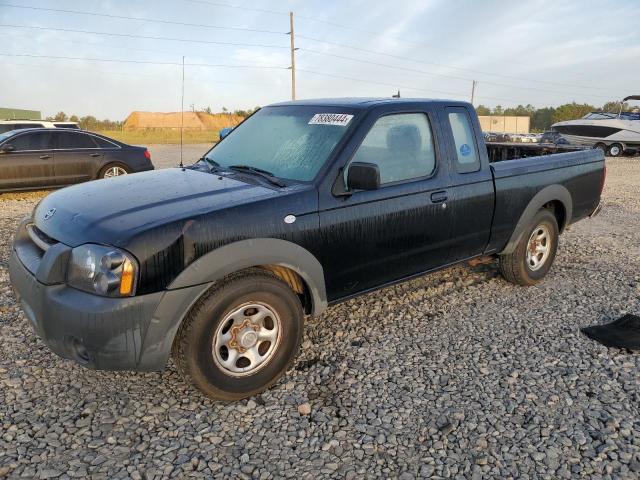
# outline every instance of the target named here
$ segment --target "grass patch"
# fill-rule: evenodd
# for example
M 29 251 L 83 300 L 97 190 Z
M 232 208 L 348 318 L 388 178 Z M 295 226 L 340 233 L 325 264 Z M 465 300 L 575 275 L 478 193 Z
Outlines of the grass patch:
M 180 131 L 171 129 L 143 129 L 145 130 L 125 131 L 114 130 L 106 131 L 99 131 L 98 133 L 122 142 L 135 145 L 162 144 L 180 144 Z M 203 143 L 212 144 L 220 139 L 217 131 L 205 130 L 185 130 L 183 134 L 183 144 L 190 144 Z

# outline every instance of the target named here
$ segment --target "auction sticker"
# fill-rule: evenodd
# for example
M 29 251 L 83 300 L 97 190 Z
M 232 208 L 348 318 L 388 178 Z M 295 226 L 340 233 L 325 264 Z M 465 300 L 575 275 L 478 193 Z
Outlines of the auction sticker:
M 353 115 L 346 114 L 328 113 L 319 113 L 314 115 L 308 123 L 308 124 L 323 125 L 347 126 L 353 117 Z

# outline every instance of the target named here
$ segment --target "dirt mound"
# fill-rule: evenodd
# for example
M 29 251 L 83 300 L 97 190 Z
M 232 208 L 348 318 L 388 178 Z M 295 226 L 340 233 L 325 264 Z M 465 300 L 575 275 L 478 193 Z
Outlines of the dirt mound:
M 171 112 L 167 113 L 159 112 L 148 112 L 134 111 L 126 119 L 124 123 L 124 130 L 128 131 L 144 129 L 180 129 L 182 120 L 182 116 L 181 112 Z M 184 128 L 192 130 L 219 130 L 223 128 L 236 126 L 243 118 L 237 115 L 224 113 L 210 114 L 203 112 L 184 112 Z

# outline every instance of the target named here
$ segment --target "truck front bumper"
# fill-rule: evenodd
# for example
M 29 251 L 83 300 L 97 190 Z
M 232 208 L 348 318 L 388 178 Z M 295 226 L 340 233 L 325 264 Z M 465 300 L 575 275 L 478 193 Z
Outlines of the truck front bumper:
M 61 357 L 73 360 L 82 365 L 90 368 L 115 370 L 126 369 L 136 370 L 141 362 L 143 341 L 151 322 L 152 317 L 162 298 L 162 293 L 126 298 L 110 298 L 94 295 L 69 287 L 65 284 L 46 285 L 39 282 L 22 263 L 13 249 L 9 261 L 9 269 L 11 282 L 25 314 L 31 323 L 36 333 L 51 350 Z
M 30 239 L 25 227 L 28 221 L 24 220 L 15 237 L 9 260 L 9 274 L 17 298 L 36 333 L 51 350 L 61 357 L 73 360 L 83 366 L 94 369 L 152 371 L 162 370 L 166 365 L 176 333 L 182 320 L 196 301 L 212 284 L 207 283 L 149 294 L 124 298 L 103 297 L 78 290 L 65 284 L 67 262 L 71 248 L 59 242 L 42 252 Z

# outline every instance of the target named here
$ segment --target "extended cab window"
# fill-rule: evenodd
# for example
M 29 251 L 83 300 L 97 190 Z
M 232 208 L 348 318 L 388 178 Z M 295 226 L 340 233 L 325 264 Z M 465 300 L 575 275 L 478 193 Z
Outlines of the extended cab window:
M 7 144 L 13 145 L 16 151 L 27 150 L 47 150 L 52 148 L 51 141 L 51 132 L 34 132 L 16 136 L 16 137 L 8 141 Z
M 411 113 L 409 114 L 395 114 L 384 116 L 377 120 L 361 144 L 351 161 L 372 163 L 379 166 L 381 184 L 423 177 L 431 174 L 435 168 L 435 156 L 434 145 L 430 125 L 427 115 L 422 113 Z
M 459 173 L 466 173 L 475 172 L 480 169 L 480 162 L 474 132 L 468 112 L 461 107 L 446 108 L 456 150 L 456 168 Z

